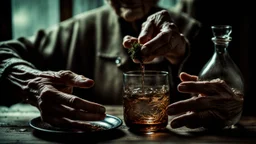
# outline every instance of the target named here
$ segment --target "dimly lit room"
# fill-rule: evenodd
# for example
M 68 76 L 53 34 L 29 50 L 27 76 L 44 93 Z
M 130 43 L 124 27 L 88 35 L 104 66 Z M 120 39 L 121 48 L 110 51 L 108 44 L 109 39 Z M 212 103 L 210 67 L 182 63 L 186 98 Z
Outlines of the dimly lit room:
M 254 95 L 255 67 L 254 45 L 255 33 L 255 9 L 252 1 L 230 0 L 1 0 L 0 6 L 0 143 L 109 143 L 113 144 L 134 143 L 207 143 L 240 143 L 247 144 L 256 143 L 256 99 Z

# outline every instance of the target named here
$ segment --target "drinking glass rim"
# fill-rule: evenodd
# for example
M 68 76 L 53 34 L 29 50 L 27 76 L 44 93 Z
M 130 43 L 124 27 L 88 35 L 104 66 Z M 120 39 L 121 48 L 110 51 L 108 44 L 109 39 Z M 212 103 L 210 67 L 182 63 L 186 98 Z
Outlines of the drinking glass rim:
M 157 76 L 161 75 L 159 76 L 165 76 L 169 74 L 169 72 L 168 71 L 164 71 L 150 70 L 145 70 L 144 73 L 145 71 L 144 75 L 148 76 L 153 75 L 151 76 L 155 75 L 153 76 L 159 75 Z M 128 71 L 123 73 L 124 76 L 141 76 L 142 73 L 141 70 L 135 70 L 133 71 Z

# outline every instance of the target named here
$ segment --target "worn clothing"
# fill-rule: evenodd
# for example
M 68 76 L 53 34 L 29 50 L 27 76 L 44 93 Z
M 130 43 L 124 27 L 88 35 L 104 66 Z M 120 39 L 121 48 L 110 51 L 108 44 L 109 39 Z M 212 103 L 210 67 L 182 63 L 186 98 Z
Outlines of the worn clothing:
M 16 65 L 26 65 L 41 70 L 50 70 L 54 71 L 65 70 L 69 70 L 94 80 L 96 84 L 90 89 L 74 89 L 74 95 L 103 104 L 122 104 L 122 73 L 131 70 L 140 70 L 140 65 L 133 63 L 128 53 L 127 49 L 123 48 L 122 43 L 123 37 L 126 35 L 138 36 L 140 30 L 136 31 L 133 30 L 131 25 L 116 15 L 114 11 L 107 5 L 80 14 L 57 25 L 46 30 L 39 30 L 35 36 L 24 38 L 20 38 L 17 40 L 3 42 L 0 46 L 0 71 L 1 97 L 0 95 L 1 102 L 10 103 L 18 92 L 12 91 L 12 81 L 6 81 L 5 77 L 10 73 L 10 68 Z M 199 27 L 199 23 L 183 14 L 177 13 L 170 11 L 171 15 L 183 34 L 190 40 L 194 37 Z M 175 93 L 177 82 L 177 71 L 181 65 L 174 66 L 164 59 L 159 59 L 145 66 L 146 69 L 163 70 L 170 72 L 171 93 Z M 152 14 L 163 9 L 154 7 L 149 13 Z M 136 23 L 140 26 L 144 19 Z M 2 95 L 8 89 L 9 93 Z

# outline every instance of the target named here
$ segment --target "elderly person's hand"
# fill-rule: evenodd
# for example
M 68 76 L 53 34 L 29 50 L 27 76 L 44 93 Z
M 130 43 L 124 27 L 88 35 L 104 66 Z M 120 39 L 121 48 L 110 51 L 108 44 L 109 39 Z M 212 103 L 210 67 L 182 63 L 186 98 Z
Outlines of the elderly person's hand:
M 209 129 L 219 129 L 230 126 L 236 124 L 239 120 L 242 112 L 243 102 L 243 94 L 240 93 L 230 88 L 224 81 L 219 79 L 215 79 L 211 81 L 197 81 L 198 77 L 193 75 L 190 75 L 186 73 L 181 73 L 180 78 L 182 82 L 178 86 L 178 90 L 183 93 L 191 93 L 193 97 L 189 99 L 185 100 L 179 101 L 168 106 L 168 114 L 175 116 L 171 122 L 171 128 L 177 128 L 185 126 L 189 128 L 196 128 L 203 127 Z
M 142 24 L 142 29 L 138 38 L 137 38 L 130 36 L 125 36 L 123 40 L 123 44 L 125 48 L 131 48 L 131 47 L 134 42 L 138 42 L 142 45 L 141 50 L 143 61 L 144 62 L 149 62 L 153 60 L 158 57 L 164 56 L 170 63 L 175 64 L 179 63 L 181 61 L 185 54 L 186 45 L 187 41 L 185 37 L 179 31 L 176 25 L 173 23 L 169 14 L 167 10 L 163 10 L 161 11 L 156 13 L 152 15 L 147 18 L 147 21 Z M 134 62 L 139 62 L 138 60 L 134 60 Z
M 105 113 L 105 109 L 102 105 L 85 100 L 78 97 L 72 94 L 73 87 L 85 88 L 89 88 L 93 86 L 94 81 L 85 77 L 81 75 L 78 75 L 70 71 L 60 71 L 56 72 L 52 71 L 45 71 L 43 72 L 24 66 L 13 67 L 13 71 L 9 75 L 9 77 L 17 82 L 16 84 L 21 85 L 26 93 L 25 93 L 27 101 L 38 108 L 41 114 L 41 119 L 46 122 L 54 126 L 68 128 L 81 129 L 88 130 L 90 125 L 82 121 L 87 121 L 100 120 L 104 119 L 106 115 Z M 26 80 L 23 79 L 26 78 Z

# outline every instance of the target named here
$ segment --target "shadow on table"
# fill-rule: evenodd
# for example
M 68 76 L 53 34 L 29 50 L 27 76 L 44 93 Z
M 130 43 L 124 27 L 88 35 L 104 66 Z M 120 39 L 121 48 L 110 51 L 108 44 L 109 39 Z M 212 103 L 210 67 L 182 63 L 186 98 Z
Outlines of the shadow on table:
M 237 124 L 234 128 L 219 130 L 206 130 L 202 128 L 196 129 L 181 128 L 179 129 L 168 129 L 169 133 L 175 134 L 177 136 L 188 137 L 188 138 L 190 137 L 195 138 L 193 137 L 211 136 L 215 136 L 221 138 L 221 137 L 225 138 L 238 139 L 252 139 L 256 140 L 256 129 L 250 128 L 246 128 L 241 125 Z
M 256 129 L 253 130 L 252 128 L 248 129 L 241 126 L 242 125 L 237 125 L 236 127 L 232 129 L 216 130 L 206 130 L 202 128 L 194 129 L 189 129 L 184 127 L 182 128 L 177 129 L 173 129 L 169 127 L 161 131 L 150 134 L 139 133 L 131 130 L 129 128 L 128 130 L 135 135 L 149 138 L 151 140 L 158 140 L 173 141 L 180 142 L 180 141 L 184 142 L 188 141 L 188 142 L 192 141 L 197 142 L 195 141 L 201 142 L 203 141 L 208 143 L 209 142 L 224 142 L 222 143 L 235 141 L 238 142 L 255 142 L 256 140 Z
M 123 137 L 126 135 L 121 129 L 114 129 L 112 130 L 105 131 L 90 133 L 52 133 L 41 131 L 35 130 L 32 132 L 35 137 L 48 141 L 62 143 L 89 143 L 96 143 L 100 142 L 109 141 Z

